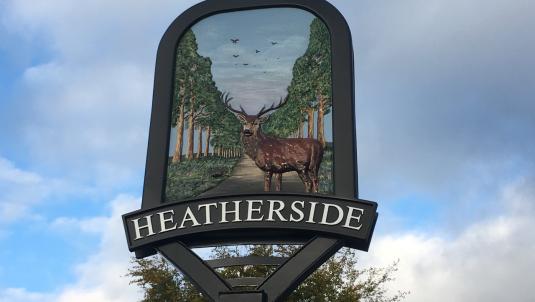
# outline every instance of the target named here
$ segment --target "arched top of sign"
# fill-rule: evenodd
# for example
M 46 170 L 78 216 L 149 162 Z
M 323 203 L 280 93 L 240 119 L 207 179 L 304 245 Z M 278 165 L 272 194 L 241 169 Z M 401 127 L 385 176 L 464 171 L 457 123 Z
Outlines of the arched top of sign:
M 173 202 L 200 197 L 257 193 L 281 190 L 288 193 L 315 192 L 346 198 L 355 198 L 357 194 L 356 157 L 353 102 L 354 96 L 353 57 L 350 33 L 344 18 L 332 5 L 324 1 L 304 1 L 263 0 L 248 2 L 238 0 L 224 1 L 211 0 L 203 2 L 189 9 L 176 19 L 163 36 L 158 50 L 147 163 L 142 209 L 154 208 L 167 201 Z M 188 161 L 201 163 L 188 165 Z

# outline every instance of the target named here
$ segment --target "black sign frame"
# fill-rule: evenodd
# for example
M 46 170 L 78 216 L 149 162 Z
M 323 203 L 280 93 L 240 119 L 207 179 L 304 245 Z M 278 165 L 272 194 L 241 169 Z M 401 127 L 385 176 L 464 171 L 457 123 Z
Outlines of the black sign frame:
M 368 251 L 377 218 L 377 203 L 358 199 L 358 186 L 354 96 L 355 86 L 353 52 L 350 30 L 343 16 L 334 6 L 323 0 L 257 0 L 253 1 L 233 0 L 207 0 L 196 5 L 187 10 L 174 20 L 161 39 L 157 53 L 153 98 L 145 176 L 141 210 L 122 216 L 130 250 L 135 252 L 137 258 L 142 258 L 158 252 L 174 264 L 195 283 L 200 287 L 205 296 L 215 301 L 278 301 L 287 295 L 324 262 L 343 246 L 348 246 Z M 170 204 L 164 202 L 170 138 L 170 124 L 173 93 L 174 68 L 178 43 L 185 32 L 195 23 L 214 14 L 247 10 L 286 7 L 302 9 L 311 12 L 325 23 L 331 34 L 332 101 L 334 186 L 334 196 L 325 196 L 325 199 L 336 199 L 354 202 L 355 206 L 361 206 L 371 210 L 366 218 L 367 232 L 362 238 L 354 238 L 341 234 L 325 232 L 306 233 L 282 228 L 276 233 L 278 240 L 271 236 L 251 236 L 251 229 L 246 228 L 218 233 L 218 240 L 206 235 L 201 241 L 185 237 L 177 239 L 172 237 L 154 241 L 150 244 L 136 247 L 131 240 L 131 228 L 128 220 L 141 213 L 154 212 Z M 303 247 L 257 287 L 254 291 L 237 293 L 204 261 L 191 251 L 191 247 L 238 243 L 242 244 L 269 243 L 303 243 Z M 220 196 L 219 200 L 225 200 L 270 198 L 286 201 L 298 196 L 302 198 L 321 198 L 322 194 L 281 194 L 266 192 L 258 192 L 258 194 Z M 185 202 L 198 203 L 204 199 L 195 199 Z M 258 264 L 252 261 L 248 264 Z

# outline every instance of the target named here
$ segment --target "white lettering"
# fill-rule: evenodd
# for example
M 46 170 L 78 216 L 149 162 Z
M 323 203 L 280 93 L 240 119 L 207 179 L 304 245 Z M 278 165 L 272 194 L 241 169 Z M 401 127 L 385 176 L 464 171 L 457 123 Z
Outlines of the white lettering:
M 192 227 L 199 226 L 200 224 L 195 217 L 192 212 L 189 206 L 186 209 L 186 211 L 179 229 L 185 228 L 185 222 L 187 221 L 191 221 L 192 223 Z
M 291 208 L 294 213 L 296 213 L 300 216 L 299 217 L 298 219 L 294 218 L 294 217 L 293 213 L 290 216 L 290 221 L 293 222 L 299 222 L 303 220 L 304 218 L 304 214 L 302 210 L 300 210 L 304 208 L 304 202 L 302 201 L 295 201 L 291 204 Z M 300 204 L 301 205 L 301 209 L 299 209 L 297 208 L 296 204 Z
M 160 218 L 160 223 L 161 229 L 160 233 L 166 232 L 171 230 L 176 229 L 177 225 L 178 224 L 174 224 L 172 227 L 168 228 L 166 227 L 166 223 L 169 222 L 173 223 L 174 219 L 174 210 L 167 210 L 169 211 L 159 212 L 158 214 Z M 165 215 L 170 213 L 172 215 L 168 218 L 165 218 Z
M 232 211 L 227 211 L 227 204 L 230 202 L 220 202 L 221 206 L 222 206 L 221 215 L 221 219 L 220 223 L 225 223 L 229 222 L 226 218 L 227 214 L 234 214 L 234 218 L 236 218 L 231 222 L 241 222 L 240 218 L 239 207 L 241 201 L 233 201 L 234 205 L 234 210 Z
M 153 230 L 151 217 L 154 215 L 149 215 L 141 218 L 133 219 L 132 220 L 133 224 L 134 222 L 134 228 L 136 237 L 135 240 L 137 240 L 143 238 L 140 233 L 141 230 L 146 228 L 148 229 L 148 233 L 147 236 L 151 236 L 156 234 L 154 232 Z M 144 218 L 145 220 L 146 218 L 147 224 L 144 226 L 139 227 L 139 220 Z
M 263 204 L 263 200 L 247 200 L 248 204 L 247 219 L 246 221 L 262 221 L 264 215 L 262 215 L 258 218 L 253 218 L 253 213 L 261 213 L 261 208 Z M 255 203 L 260 205 L 260 206 L 255 208 L 254 205 Z
M 284 210 L 285 205 L 282 201 L 278 200 L 267 200 L 270 202 L 268 218 L 266 221 L 274 221 L 273 216 L 274 213 L 276 213 L 280 221 L 286 221 L 288 220 L 284 218 L 280 212 L 283 208 Z M 278 204 L 278 208 L 274 208 L 276 202 Z
M 360 230 L 362 226 L 362 224 L 361 223 L 358 227 L 352 226 L 351 225 L 351 220 L 354 219 L 358 221 L 360 224 L 360 220 L 361 216 L 364 212 L 364 210 L 359 208 L 355 208 L 353 207 L 347 206 L 349 210 L 345 223 L 343 226 L 343 227 L 357 230 Z M 354 216 L 353 213 L 355 210 L 360 212 L 361 213 L 357 216 Z
M 311 206 L 310 212 L 309 215 L 309 219 L 305 222 L 315 224 L 314 219 L 315 210 L 316 206 L 319 203 L 315 202 L 310 202 Z
M 205 217 L 206 217 L 204 225 L 214 224 L 213 223 L 211 220 L 211 214 L 210 207 L 212 206 L 215 208 L 217 208 L 217 203 L 211 203 L 207 204 L 202 204 L 198 206 L 198 209 L 200 212 L 201 208 L 205 208 Z
M 344 211 L 343 210 L 340 206 L 333 204 L 324 204 L 324 208 L 321 224 L 328 225 L 336 225 L 342 221 L 344 215 Z M 327 222 L 328 214 L 330 208 L 332 208 L 332 207 L 336 208 L 338 211 L 338 217 L 332 222 Z

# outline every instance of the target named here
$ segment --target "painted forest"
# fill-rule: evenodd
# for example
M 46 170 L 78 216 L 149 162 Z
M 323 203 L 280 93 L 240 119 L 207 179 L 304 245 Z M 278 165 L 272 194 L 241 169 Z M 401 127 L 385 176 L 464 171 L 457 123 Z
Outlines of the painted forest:
M 171 146 L 168 167 L 168 174 L 166 192 L 166 201 L 176 201 L 193 197 L 216 186 L 231 174 L 234 166 L 242 155 L 240 136 L 241 125 L 237 118 L 225 108 L 224 102 L 232 99 L 231 94 L 219 90 L 212 76 L 212 62 L 210 58 L 201 56 L 198 51 L 198 43 L 193 31 L 189 29 L 181 39 L 177 48 L 174 85 L 174 97 L 172 105 L 172 127 L 176 129 L 175 145 Z M 287 87 L 288 99 L 286 105 L 274 112 L 262 127 L 265 132 L 273 136 L 282 137 L 316 138 L 324 145 L 325 151 L 320 171 L 320 192 L 332 192 L 332 144 L 326 141 L 325 130 L 325 116 L 331 111 L 331 57 L 330 34 L 324 23 L 316 18 L 311 22 L 308 48 L 303 55 L 297 59 L 293 67 L 291 84 Z

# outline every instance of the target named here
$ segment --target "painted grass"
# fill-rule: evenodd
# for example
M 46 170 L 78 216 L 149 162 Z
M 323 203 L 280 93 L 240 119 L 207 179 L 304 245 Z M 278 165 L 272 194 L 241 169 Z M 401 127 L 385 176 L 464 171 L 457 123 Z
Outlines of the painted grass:
M 195 160 L 183 160 L 182 162 L 174 164 L 170 163 L 168 167 L 168 175 L 166 189 L 166 201 L 178 201 L 194 197 L 216 186 L 231 175 L 233 168 L 240 158 L 207 157 Z
M 174 164 L 170 163 L 168 169 L 168 175 L 166 189 L 166 201 L 177 201 L 192 198 L 213 188 L 231 175 L 233 168 L 239 160 L 239 158 L 208 157 L 195 160 L 183 160 L 182 162 Z M 319 177 L 320 181 L 320 193 L 333 194 L 333 157 L 332 146 L 327 145 L 324 151 L 324 155 L 320 169 Z

